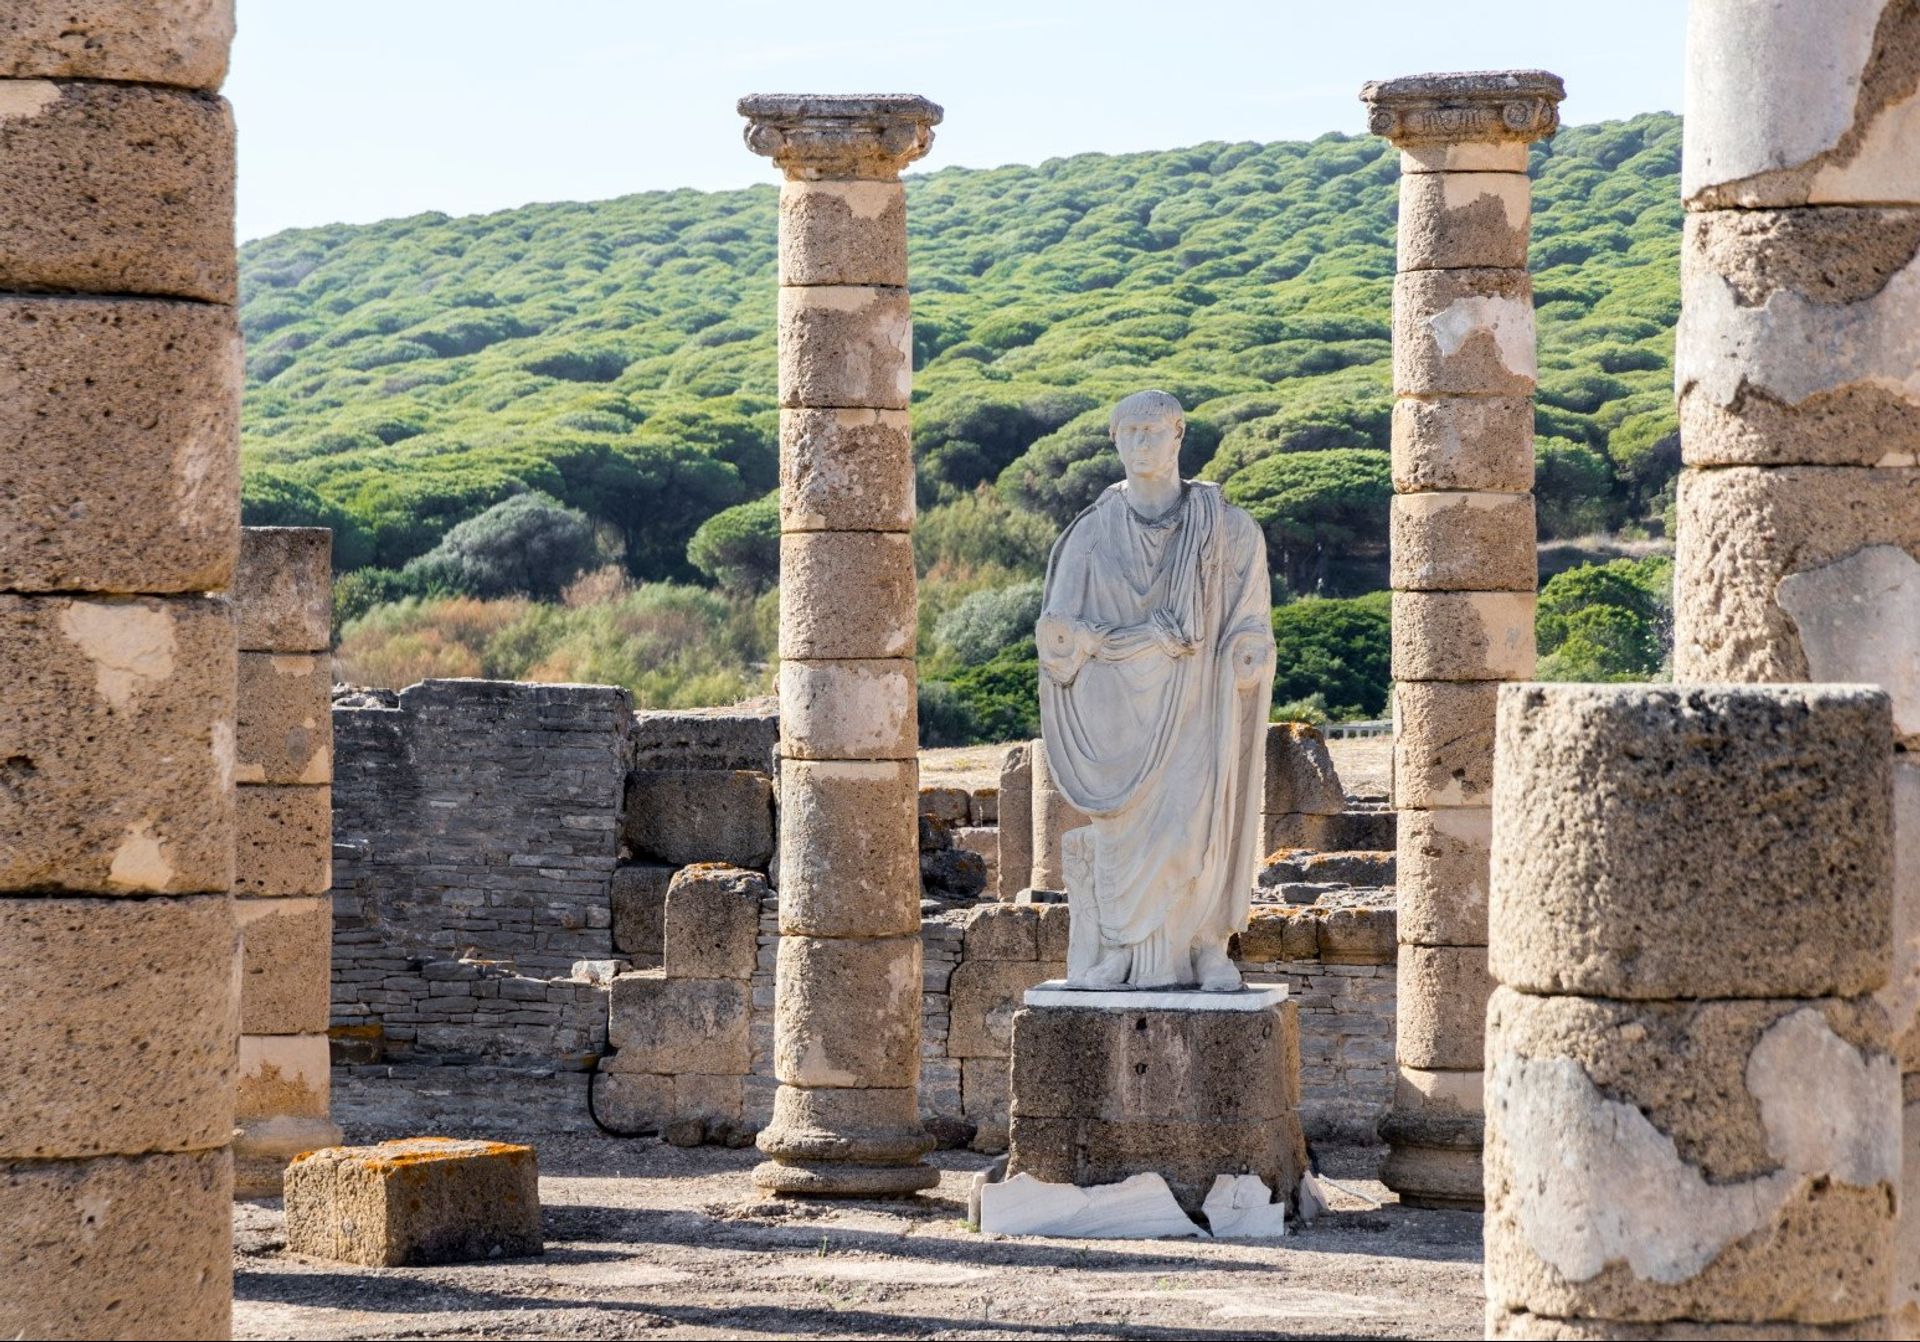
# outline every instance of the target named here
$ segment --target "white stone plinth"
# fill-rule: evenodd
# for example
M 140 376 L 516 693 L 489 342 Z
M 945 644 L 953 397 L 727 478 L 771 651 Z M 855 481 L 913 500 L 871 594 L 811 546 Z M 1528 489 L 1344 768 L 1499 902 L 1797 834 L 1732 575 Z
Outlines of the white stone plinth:
M 1288 1000 L 1287 985 L 1247 985 L 1231 992 L 1210 992 L 1193 989 L 1125 990 L 1085 989 L 1070 987 L 1065 979 L 1048 980 L 1027 991 L 1022 1002 L 1028 1007 L 1063 1007 L 1120 1011 L 1171 1010 L 1252 1012 L 1279 1006 Z

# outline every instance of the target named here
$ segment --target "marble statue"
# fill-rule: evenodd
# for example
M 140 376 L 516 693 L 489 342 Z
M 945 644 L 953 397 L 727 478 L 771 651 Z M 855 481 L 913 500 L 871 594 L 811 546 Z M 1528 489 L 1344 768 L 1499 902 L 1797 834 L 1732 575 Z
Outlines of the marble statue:
M 1241 986 L 1227 940 L 1246 925 L 1257 854 L 1264 739 L 1274 668 L 1269 579 L 1262 533 L 1247 513 L 1227 503 L 1217 485 L 1180 479 L 1177 461 L 1186 426 L 1180 402 L 1165 392 L 1144 391 L 1119 401 L 1108 426 L 1127 475 L 1069 524 L 1052 549 L 1038 626 L 1042 731 L 1054 780 L 1065 797 L 1090 817 L 1090 825 L 1068 833 L 1062 855 L 1072 913 L 1067 986 L 1088 989 L 1186 987 L 1228 992 Z

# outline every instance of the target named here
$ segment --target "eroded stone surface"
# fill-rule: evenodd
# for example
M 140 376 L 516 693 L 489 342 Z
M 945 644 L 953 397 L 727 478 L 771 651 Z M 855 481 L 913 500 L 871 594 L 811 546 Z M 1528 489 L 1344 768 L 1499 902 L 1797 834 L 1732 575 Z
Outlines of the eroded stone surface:
M 999 845 L 997 868 L 1000 900 L 1012 900 L 1020 890 L 1028 887 L 1033 867 L 1033 774 L 1030 743 L 1023 742 L 1009 747 L 1002 759 L 999 791 L 997 800 Z
M 1499 687 L 1497 682 L 1463 683 L 1405 681 L 1394 686 L 1394 801 L 1401 810 L 1485 805 L 1493 788 L 1494 726 Z
M 658 970 L 619 975 L 613 980 L 608 1041 L 617 1053 L 602 1063 L 603 1069 L 653 1074 L 704 1073 L 746 1074 L 751 1068 L 748 1027 L 751 999 L 745 980 L 673 978 Z
M 748 980 L 756 968 L 761 905 L 771 891 L 763 874 L 712 862 L 682 867 L 671 880 L 665 903 L 665 970 L 673 978 Z
M 323 653 L 328 651 L 331 601 L 331 531 L 327 528 L 295 527 L 243 527 L 239 563 L 236 570 L 233 597 L 239 621 L 239 647 L 245 650 L 286 653 Z
M 1488 971 L 1488 951 L 1482 946 L 1405 946 L 1399 948 L 1396 1003 L 1396 1056 L 1401 1065 L 1418 1069 L 1475 1071 L 1482 1067 L 1484 1018 L 1493 983 Z
M 1403 174 L 1400 185 L 1396 265 L 1402 271 L 1472 267 L 1526 268 L 1531 184 L 1523 172 L 1456 172 Z
M 780 691 L 785 729 L 781 747 L 789 759 L 910 761 L 916 758 L 918 737 L 915 663 L 907 657 L 863 660 L 805 660 L 790 657 L 780 663 Z
M 301 1035 L 241 1035 L 238 1072 L 234 1101 L 236 1119 L 244 1120 L 260 1117 L 327 1117 L 330 1082 L 330 1049 L 325 1033 Z
M 1395 591 L 1452 591 L 1534 593 L 1538 582 L 1534 499 L 1530 494 L 1425 492 L 1395 495 L 1390 512 L 1391 581 Z
M 1399 818 L 1396 880 L 1398 933 L 1403 945 L 1486 945 L 1488 938 L 1488 905 L 1493 813 L 1487 806 L 1404 811 Z
M 1534 479 L 1534 411 L 1528 396 L 1449 396 L 1427 399 L 1401 395 L 1394 403 L 1391 432 L 1392 470 L 1395 488 L 1402 493 L 1441 491 L 1524 493 L 1531 491 Z
M 908 531 L 915 519 L 915 487 L 908 415 L 903 410 L 786 408 L 780 416 L 781 472 L 780 500 L 782 528 L 788 531 L 839 530 Z
M 1896 734 L 1909 746 L 1920 745 L 1920 560 L 1895 546 L 1870 546 L 1822 568 L 1797 572 L 1780 581 L 1776 601 L 1794 623 L 1811 677 L 1817 681 L 1870 683 L 1880 686 L 1891 698 Z
M 332 912 L 331 899 L 321 897 L 235 900 L 234 911 L 243 944 L 240 1029 L 249 1034 L 272 1035 L 323 1034 L 329 1025 Z
M 82 79 L 159 84 L 206 90 L 217 89 L 223 80 L 235 24 L 233 0 L 171 0 L 161 5 L 148 0 L 66 0 L 58 5 L 16 5 L 0 18 L 0 79 Z
M 235 894 L 251 896 L 325 895 L 331 887 L 331 789 L 327 786 L 285 786 L 249 785 L 235 789 Z
M 778 319 L 780 404 L 784 407 L 906 409 L 911 385 L 911 315 L 906 289 L 868 286 L 787 286 L 780 289 Z
M 365 1147 L 336 1147 L 309 1153 L 291 1162 L 285 1177 L 287 1245 L 290 1252 L 375 1267 L 416 1266 L 532 1255 L 542 1253 L 537 1161 L 531 1146 L 421 1136 Z
M 920 880 L 914 806 L 915 765 L 909 761 L 843 762 L 788 760 L 782 767 L 781 841 L 783 850 L 780 914 L 782 933 L 834 937 L 901 936 L 918 933 Z
M 750 150 L 774 159 L 791 180 L 860 179 L 890 180 L 932 147 L 933 129 L 944 117 L 940 106 L 921 96 L 903 94 L 877 95 L 755 94 L 740 99 L 736 110 L 749 121 L 744 137 Z
M 920 1006 L 922 951 L 919 935 L 858 941 L 785 935 L 779 943 L 774 1050 L 775 1075 L 785 1084 L 812 1088 L 913 1087 L 919 1079 Z
M 235 778 L 242 784 L 325 784 L 332 780 L 332 741 L 330 701 L 330 659 L 323 655 L 258 653 L 244 652 L 239 655 Z
M 773 783 L 766 773 L 748 770 L 636 769 L 628 778 L 621 840 L 639 860 L 677 866 L 698 862 L 722 862 L 749 869 L 765 868 L 774 851 Z
M 1433 396 L 1465 394 L 1523 396 L 1531 394 L 1537 370 L 1534 320 L 1529 275 L 1524 269 L 1469 268 L 1402 272 L 1395 279 L 1393 318 L 1394 390 L 1399 393 Z
M 861 532 L 810 532 L 785 535 L 780 546 L 780 652 L 783 659 L 910 659 L 916 647 L 917 583 L 910 535 Z
M 1536 659 L 1535 630 L 1535 596 L 1533 592 L 1442 592 L 1396 591 L 1392 598 L 1392 665 L 1396 679 L 1465 681 L 1529 679 L 1533 673 Z
M 906 198 L 904 186 L 896 180 L 789 180 L 782 185 L 780 200 L 779 274 L 782 285 L 871 285 L 903 287 L 907 284 Z

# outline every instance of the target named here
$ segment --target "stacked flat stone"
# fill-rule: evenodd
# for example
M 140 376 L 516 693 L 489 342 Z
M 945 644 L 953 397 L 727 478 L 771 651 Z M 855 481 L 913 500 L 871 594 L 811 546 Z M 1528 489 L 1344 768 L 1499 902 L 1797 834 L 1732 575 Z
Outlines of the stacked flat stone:
M 0 1336 L 226 1337 L 231 1329 L 230 1202 L 239 948 L 233 914 L 235 647 L 229 588 L 239 543 L 237 421 L 240 369 L 233 228 L 233 122 L 219 89 L 233 29 L 232 6 L 219 0 L 25 0 L 0 14 L 0 470 L 0 997 L 0 1226 Z
M 1399 934 L 1396 1099 L 1381 1133 L 1392 1149 L 1381 1176 L 1408 1204 L 1479 1207 L 1483 1023 L 1487 997 L 1487 888 L 1495 703 L 1501 681 L 1527 680 L 1534 672 L 1536 588 L 1533 423 L 1536 348 L 1527 254 L 1530 211 L 1528 145 L 1556 130 L 1563 81 L 1543 70 L 1414 76 L 1364 86 L 1370 129 L 1402 150 L 1397 263 L 1394 301 L 1391 556 Z
M 1920 342 L 1920 123 L 1912 113 L 1920 86 L 1920 9 L 1902 0 L 1837 0 L 1811 8 L 1696 0 L 1690 12 L 1683 188 L 1687 208 L 1676 366 L 1684 467 L 1678 489 L 1675 674 L 1680 681 L 1853 681 L 1882 684 L 1893 696 L 1896 727 L 1896 965 L 1884 1000 L 1903 1039 L 1909 1150 L 1897 1296 L 1909 1336 L 1920 1330 L 1920 907 L 1920 619 Z
M 781 166 L 778 335 L 781 460 L 780 687 L 780 940 L 776 971 L 774 1115 L 757 1142 L 770 1159 L 754 1173 L 758 1185 L 777 1194 L 908 1194 L 938 1182 L 917 1108 L 922 981 L 917 827 L 916 578 L 913 558 L 914 482 L 908 415 L 912 367 L 903 168 L 928 152 L 941 109 L 920 96 L 753 95 L 740 101 L 748 146 Z
M 236 1197 L 279 1197 L 286 1165 L 298 1153 L 338 1144 L 342 1130 L 330 1119 L 330 1073 L 332 765 L 329 634 L 332 532 L 325 528 L 244 528 L 234 590 L 239 650 L 235 749 L 236 821 L 235 911 L 243 948 L 240 1058 L 234 1151 Z
M 1487 1019 L 1485 1272 L 1491 1337 L 1885 1337 L 1901 1164 L 1900 1081 L 1893 1028 L 1875 996 L 1889 980 L 1893 915 L 1889 698 L 1876 687 L 1853 685 L 1643 687 L 1526 684 L 1500 690 L 1491 904 L 1493 995 Z

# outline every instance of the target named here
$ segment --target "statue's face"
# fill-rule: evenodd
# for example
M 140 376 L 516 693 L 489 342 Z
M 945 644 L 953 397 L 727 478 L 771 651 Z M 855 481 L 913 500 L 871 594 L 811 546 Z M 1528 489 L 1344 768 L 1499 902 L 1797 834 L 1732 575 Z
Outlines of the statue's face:
M 1172 417 L 1124 419 L 1113 428 L 1113 439 L 1128 476 L 1159 477 L 1176 472 L 1183 428 Z

